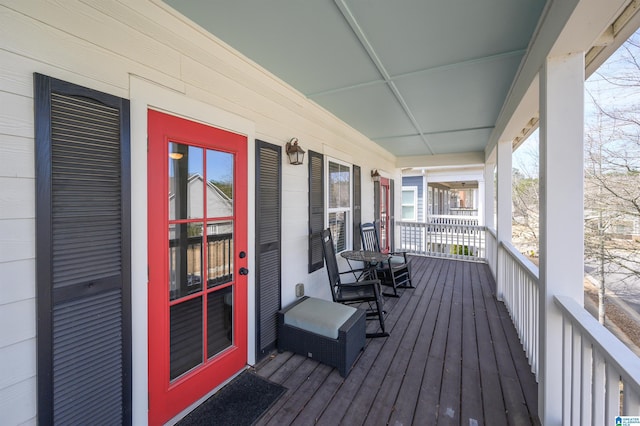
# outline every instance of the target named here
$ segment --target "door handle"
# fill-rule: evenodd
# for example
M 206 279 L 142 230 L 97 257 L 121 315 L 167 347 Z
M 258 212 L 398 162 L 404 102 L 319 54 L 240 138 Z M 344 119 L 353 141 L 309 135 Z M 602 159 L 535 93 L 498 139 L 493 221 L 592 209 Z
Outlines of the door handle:
M 247 275 L 249 272 L 250 271 L 246 268 L 242 267 L 239 270 L 239 274 L 242 275 Z

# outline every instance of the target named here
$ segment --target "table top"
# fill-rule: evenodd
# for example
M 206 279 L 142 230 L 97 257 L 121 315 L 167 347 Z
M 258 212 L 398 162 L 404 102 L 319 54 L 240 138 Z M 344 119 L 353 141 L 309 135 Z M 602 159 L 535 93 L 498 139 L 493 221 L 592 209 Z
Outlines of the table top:
M 382 253 L 376 251 L 356 250 L 350 251 L 344 251 L 339 254 L 344 258 L 350 260 L 366 262 L 370 263 L 374 263 L 383 262 L 389 259 L 390 255 Z

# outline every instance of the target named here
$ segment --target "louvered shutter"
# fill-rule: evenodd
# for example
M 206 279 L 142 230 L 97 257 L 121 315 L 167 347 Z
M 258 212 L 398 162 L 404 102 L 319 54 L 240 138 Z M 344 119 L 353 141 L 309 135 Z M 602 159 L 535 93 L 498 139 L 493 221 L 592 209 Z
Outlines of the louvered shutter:
M 130 248 L 129 101 L 44 76 L 35 73 L 36 173 L 36 223 L 38 331 L 38 416 L 40 424 L 97 424 L 107 420 L 114 424 L 131 424 L 131 318 L 130 295 Z
M 257 360 L 267 355 L 276 345 L 277 331 L 277 313 L 281 307 L 281 170 L 282 166 L 281 147 L 257 140 L 256 145 L 256 272 L 256 306 L 258 310 L 256 317 L 258 322 L 257 327 Z
M 360 233 L 361 213 L 361 169 L 358 165 L 353 165 L 353 250 L 361 250 L 361 237 Z
M 393 178 L 389 182 L 389 190 L 390 192 L 389 197 L 390 201 L 389 204 L 390 226 L 390 230 L 389 235 L 390 241 L 389 243 L 390 251 L 394 252 L 395 230 L 395 214 L 394 216 L 395 208 L 394 183 Z
M 324 162 L 323 155 L 310 150 L 308 154 L 309 164 L 309 246 L 308 250 L 309 254 L 309 273 L 317 270 L 323 268 L 324 263 L 322 249 L 322 243 L 321 232 L 324 226 Z

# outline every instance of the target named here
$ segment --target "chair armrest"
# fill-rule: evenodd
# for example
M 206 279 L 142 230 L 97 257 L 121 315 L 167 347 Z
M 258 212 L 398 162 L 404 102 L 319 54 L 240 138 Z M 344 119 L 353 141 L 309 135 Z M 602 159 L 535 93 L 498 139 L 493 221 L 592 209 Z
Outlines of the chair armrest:
M 394 252 L 390 252 L 389 255 L 403 256 L 405 259 L 406 260 L 407 251 L 396 251 Z
M 351 287 L 349 288 L 358 287 L 365 287 L 375 285 L 379 285 L 381 281 L 378 279 L 374 279 L 376 280 L 370 280 L 358 281 L 350 283 L 343 283 L 336 285 L 339 287 Z
M 358 269 L 352 269 L 348 271 L 339 272 L 340 275 L 356 273 L 357 272 L 361 272 L 369 270 L 365 268 L 360 268 Z

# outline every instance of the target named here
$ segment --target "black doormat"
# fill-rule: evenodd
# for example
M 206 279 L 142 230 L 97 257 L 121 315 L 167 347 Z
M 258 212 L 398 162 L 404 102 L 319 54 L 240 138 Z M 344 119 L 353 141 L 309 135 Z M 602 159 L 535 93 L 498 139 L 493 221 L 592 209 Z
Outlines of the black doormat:
M 281 395 L 286 391 L 285 387 L 267 380 L 250 371 L 245 371 L 208 399 L 178 423 L 177 426 L 200 426 L 229 425 L 238 426 L 251 425 L 278 400 Z

